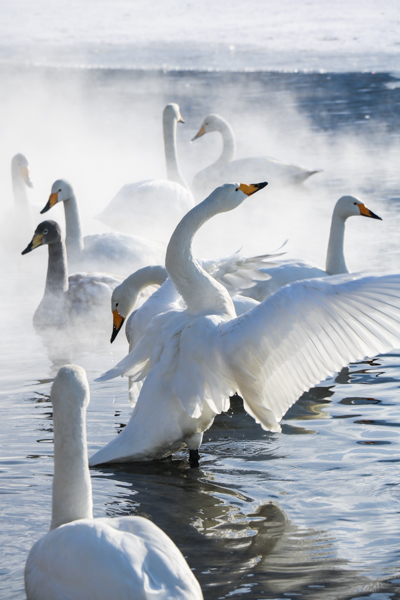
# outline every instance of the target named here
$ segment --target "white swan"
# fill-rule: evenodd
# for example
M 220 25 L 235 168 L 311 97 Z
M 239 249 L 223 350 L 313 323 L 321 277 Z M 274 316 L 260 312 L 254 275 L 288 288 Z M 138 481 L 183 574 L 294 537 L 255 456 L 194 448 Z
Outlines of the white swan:
M 122 327 L 128 315 L 130 315 L 126 322 L 125 330 L 130 352 L 143 334 L 146 327 L 153 317 L 172 309 L 179 310 L 185 308 L 185 303 L 168 276 L 166 268 L 162 266 L 149 266 L 138 270 L 127 278 L 113 290 L 111 301 L 111 310 L 113 317 L 113 327 L 110 342 L 114 341 Z M 244 258 L 237 253 L 225 259 L 201 261 L 202 266 L 230 291 L 237 315 L 243 314 L 258 304 L 253 298 L 241 296 L 240 292 L 259 281 L 270 277 L 260 271 L 260 267 L 266 265 L 264 260 L 281 255 L 277 254 L 248 258 Z M 161 286 L 159 290 L 153 293 L 139 308 L 132 312 L 141 292 L 150 286 Z M 135 382 L 129 377 L 129 402 L 134 406 L 142 386 L 142 382 Z
M 21 254 L 25 255 L 41 245 L 48 245 L 48 268 L 44 296 L 34 314 L 33 321 L 35 328 L 40 331 L 51 328 L 63 328 L 75 325 L 91 327 L 103 324 L 105 315 L 109 305 L 113 289 L 121 283 L 121 279 L 110 275 L 99 273 L 77 273 L 68 277 L 67 261 L 65 245 L 59 225 L 55 221 L 47 220 L 39 224 L 31 241 Z
M 87 460 L 86 427 L 86 409 L 89 403 L 89 389 L 84 369 L 75 365 L 68 365 L 60 369 L 52 387 L 51 396 L 53 407 L 54 439 L 54 471 L 52 495 L 52 517 L 50 531 L 34 544 L 27 559 L 25 570 L 25 586 L 28 600 L 109 600 L 113 599 L 170 600 L 201 600 L 203 596 L 199 585 L 180 551 L 167 535 L 148 519 L 133 516 L 114 518 L 93 518 L 91 481 Z
M 120 435 L 91 457 L 90 464 L 160 458 L 186 443 L 190 450 L 192 464 L 196 464 L 203 433 L 211 425 L 216 414 L 229 409 L 229 396 L 237 392 L 243 397 L 245 410 L 266 430 L 280 431 L 279 420 L 304 391 L 350 362 L 366 356 L 372 356 L 400 345 L 400 275 L 362 278 L 350 275 L 302 281 L 286 286 L 240 317 L 236 317 L 232 301 L 227 290 L 206 273 L 192 256 L 191 247 L 194 234 L 212 216 L 235 208 L 260 186 L 226 184 L 215 191 L 185 216 L 175 230 L 167 249 L 166 266 L 170 277 L 186 304 L 186 310 L 171 310 L 152 319 L 141 338 L 129 355 L 99 379 L 105 380 L 124 374 L 144 383 L 130 420 Z
M 112 232 L 82 236 L 80 216 L 78 205 L 73 188 L 66 180 L 58 180 L 53 183 L 50 196 L 46 205 L 40 213 L 45 213 L 58 202 L 63 202 L 64 206 L 66 226 L 66 244 L 69 264 L 73 268 L 81 267 L 90 270 L 108 271 L 119 274 L 124 274 L 149 263 L 156 263 L 164 261 L 165 248 L 162 243 L 135 236 Z
M 159 265 L 145 267 L 133 273 L 114 289 L 111 301 L 111 309 L 113 316 L 113 330 L 111 338 L 111 344 L 119 332 L 125 320 L 133 309 L 141 292 L 149 286 L 157 285 L 163 287 L 158 293 L 151 296 L 128 320 L 126 324 L 126 335 L 131 349 L 140 337 L 147 324 L 155 315 L 168 310 L 172 307 L 186 307 L 183 300 L 172 284 L 165 283 L 168 277 L 168 273 L 165 267 Z M 283 254 L 278 252 L 252 257 L 246 257 L 237 252 L 229 256 L 219 259 L 203 260 L 199 261 L 202 267 L 229 291 L 234 303 L 237 315 L 242 314 L 257 304 L 253 299 L 239 294 L 254 286 L 257 282 L 266 280 L 271 277 L 263 271 L 265 267 L 280 264 L 275 260 Z
M 344 256 L 344 237 L 346 220 L 352 216 L 362 216 L 382 220 L 358 199 L 349 195 L 340 198 L 336 203 L 333 211 L 327 251 L 325 270 L 318 267 L 307 261 L 299 260 L 282 260 L 280 265 L 272 267 L 265 267 L 261 270 L 270 275 L 270 279 L 258 282 L 255 286 L 243 293 L 261 302 L 281 287 L 289 283 L 300 280 L 331 275 L 344 274 L 349 273 Z
M 11 159 L 11 176 L 13 195 L 13 206 L 5 211 L 1 216 L 0 235 L 0 243 L 9 252 L 10 250 L 19 252 L 22 245 L 31 233 L 33 228 L 33 221 L 31 205 L 28 198 L 27 189 L 33 187 L 29 174 L 29 166 L 28 161 L 23 154 L 19 153 Z
M 163 114 L 163 126 L 165 153 L 168 180 L 145 180 L 125 185 L 97 218 L 104 223 L 120 231 L 129 233 L 143 231 L 152 238 L 168 241 L 173 230 L 179 221 L 194 204 L 194 199 L 183 177 L 179 167 L 176 146 L 176 126 L 178 122 L 183 122 L 178 104 L 168 104 L 165 108 Z
M 215 114 L 210 114 L 204 120 L 198 132 L 191 141 L 196 140 L 207 133 L 217 131 L 222 135 L 223 147 L 221 155 L 217 161 L 196 174 L 193 181 L 193 187 L 195 194 L 203 197 L 208 194 L 216 187 L 227 181 L 237 180 L 258 181 L 266 178 L 270 184 L 300 184 L 313 174 L 320 172 L 319 170 L 308 170 L 298 166 L 282 162 L 272 158 L 263 156 L 235 159 L 235 140 L 232 128 L 224 118 Z

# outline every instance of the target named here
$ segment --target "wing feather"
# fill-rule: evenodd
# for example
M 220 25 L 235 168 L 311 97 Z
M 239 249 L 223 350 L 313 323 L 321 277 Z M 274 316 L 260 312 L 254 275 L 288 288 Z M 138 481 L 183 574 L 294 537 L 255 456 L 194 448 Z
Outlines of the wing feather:
M 373 276 L 363 277 L 346 275 L 319 279 L 300 281 L 281 289 L 252 310 L 238 318 L 220 325 L 220 352 L 225 357 L 226 367 L 244 398 L 246 410 L 266 429 L 279 430 L 279 422 L 284 414 L 303 392 L 352 361 L 375 355 L 400 346 L 400 275 Z

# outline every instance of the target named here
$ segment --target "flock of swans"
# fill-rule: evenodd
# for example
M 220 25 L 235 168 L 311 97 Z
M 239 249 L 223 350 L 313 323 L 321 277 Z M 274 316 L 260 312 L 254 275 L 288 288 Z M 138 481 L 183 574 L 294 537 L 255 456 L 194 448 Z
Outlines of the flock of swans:
M 48 245 L 48 269 L 44 295 L 33 317 L 38 332 L 65 330 L 88 321 L 97 326 L 110 306 L 113 320 L 112 343 L 125 323 L 130 353 L 97 380 L 103 382 L 118 376 L 129 376 L 129 399 L 133 407 L 131 418 L 121 433 L 87 460 L 85 416 L 90 394 L 84 369 L 70 364 L 61 368 L 52 386 L 54 433 L 54 469 L 51 530 L 33 546 L 26 564 L 25 581 L 28 600 L 139 598 L 202 599 L 201 589 L 181 553 L 167 536 L 148 520 L 138 517 L 93 519 L 89 465 L 159 459 L 186 445 L 191 467 L 199 466 L 199 451 L 205 431 L 211 427 L 216 416 L 229 408 L 230 397 L 237 392 L 243 399 L 245 411 L 265 430 L 279 432 L 281 418 L 303 392 L 352 361 L 400 347 L 400 275 L 365 276 L 348 273 L 343 250 L 346 220 L 353 215 L 380 219 L 357 198 L 343 195 L 334 207 L 325 270 L 300 260 L 282 260 L 279 252 L 252 257 L 237 254 L 213 261 L 194 258 L 191 244 L 198 230 L 210 219 L 270 193 L 269 184 L 299 184 L 316 172 L 263 157 L 235 160 L 234 134 L 226 120 L 215 114 L 205 118 L 194 140 L 213 130 L 222 133 L 224 149 L 218 161 L 195 176 L 193 187 L 195 198 L 181 175 L 176 148 L 176 126 L 182 119 L 178 105 L 170 103 L 162 113 L 168 180 L 139 181 L 124 186 L 98 218 L 118 231 L 83 237 L 77 198 L 70 183 L 61 179 L 54 183 L 43 214 L 62 201 L 65 213 L 66 237 L 57 222 L 48 219 L 38 224 L 24 255 L 41 246 Z M 26 158 L 17 154 L 11 165 L 17 217 L 33 229 L 25 188 L 31 186 Z M 142 290 L 153 291 L 152 286 L 159 286 L 138 309 L 136 305 Z M 136 236 L 151 221 L 154 240 Z M 68 274 L 68 266 L 104 272 Z

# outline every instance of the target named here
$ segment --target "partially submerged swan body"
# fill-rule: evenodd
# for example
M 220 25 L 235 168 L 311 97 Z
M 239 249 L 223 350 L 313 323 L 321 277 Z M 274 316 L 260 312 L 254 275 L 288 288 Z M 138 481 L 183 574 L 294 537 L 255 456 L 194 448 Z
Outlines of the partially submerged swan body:
M 27 559 L 25 570 L 25 587 L 28 600 L 98 600 L 125 599 L 162 600 L 201 600 L 203 596 L 198 583 L 178 548 L 165 533 L 149 520 L 134 516 L 114 518 L 93 518 L 91 481 L 87 460 L 86 427 L 86 410 L 89 403 L 89 389 L 85 372 L 80 366 L 68 365 L 60 369 L 52 387 L 51 396 L 53 407 L 54 435 L 54 472 L 52 494 L 52 517 L 50 531 L 34 544 Z
M 198 229 L 209 219 L 219 213 L 234 209 L 262 185 L 227 184 L 217 189 L 183 218 L 171 238 L 166 254 L 166 267 L 170 278 L 186 305 L 185 309 L 168 311 L 154 317 L 133 349 L 118 365 L 98 379 L 104 381 L 124 374 L 144 383 L 129 422 L 117 437 L 91 457 L 90 465 L 160 458 L 186 444 L 190 450 L 191 462 L 195 467 L 204 431 L 211 426 L 215 415 L 229 408 L 229 397 L 236 392 L 243 398 L 245 410 L 266 430 L 279 432 L 281 418 L 303 392 L 352 361 L 383 352 L 400 345 L 400 274 L 377 277 L 337 276 L 329 278 L 302 281 L 286 286 L 240 317 L 236 317 L 232 300 L 226 289 L 208 274 L 192 256 L 192 239 Z
M 284 185 L 300 184 L 320 170 L 310 170 L 294 165 L 282 162 L 273 158 L 263 156 L 235 159 L 235 141 L 233 129 L 224 118 L 216 114 L 210 114 L 204 120 L 198 132 L 192 141 L 197 139 L 210 132 L 218 132 L 222 135 L 223 147 L 221 155 L 217 161 L 196 174 L 193 181 L 193 188 L 196 196 L 204 197 L 205 194 L 209 194 L 213 189 L 227 181 L 243 180 L 256 181 L 267 179 L 269 183 Z
M 34 314 L 33 321 L 35 328 L 41 331 L 48 329 L 65 329 L 72 325 L 90 327 L 103 325 L 107 312 L 113 289 L 121 283 L 121 279 L 103 273 L 75 273 L 68 278 L 68 274 L 66 250 L 60 226 L 55 221 L 47 220 L 39 224 L 31 241 L 21 254 L 26 254 L 43 245 L 48 245 L 48 268 L 44 296 Z
M 122 232 L 133 233 L 145 232 L 146 237 L 168 241 L 178 221 L 194 206 L 194 199 L 183 177 L 179 166 L 176 145 L 176 127 L 178 122 L 183 122 L 178 104 L 168 104 L 165 108 L 163 114 L 163 126 L 165 153 L 168 180 L 155 179 L 139 181 L 125 185 L 97 218 L 104 223 Z
M 62 179 L 54 182 L 48 202 L 40 213 L 45 213 L 58 203 L 63 202 L 64 206 L 66 226 L 66 244 L 68 259 L 71 268 L 83 268 L 89 270 L 101 270 L 123 275 L 131 272 L 132 268 L 139 268 L 149 263 L 159 262 L 164 259 L 165 249 L 164 245 L 159 242 L 135 236 L 112 232 L 103 233 L 90 235 L 83 237 L 82 233 L 80 215 L 77 200 L 71 184 Z
M 333 211 L 326 259 L 325 270 L 316 266 L 309 262 L 297 259 L 293 260 L 283 260 L 280 265 L 272 267 L 264 267 L 263 271 L 271 277 L 267 280 L 258 282 L 254 287 L 246 291 L 245 294 L 259 301 L 263 300 L 283 286 L 295 281 L 341 274 L 349 273 L 346 263 L 344 253 L 344 245 L 345 225 L 348 218 L 352 216 L 362 216 L 379 220 L 382 219 L 366 207 L 364 203 L 354 196 L 347 195 L 340 198 L 336 203 Z

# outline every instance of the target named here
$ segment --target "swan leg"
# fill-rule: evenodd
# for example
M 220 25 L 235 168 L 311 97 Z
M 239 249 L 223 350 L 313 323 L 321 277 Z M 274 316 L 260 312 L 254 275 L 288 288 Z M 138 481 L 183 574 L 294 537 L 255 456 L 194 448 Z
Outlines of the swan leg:
M 199 468 L 199 448 L 202 442 L 203 436 L 203 432 L 198 432 L 185 439 L 185 443 L 189 449 L 189 463 L 191 468 Z
M 200 458 L 198 449 L 194 449 L 196 450 L 189 449 L 189 463 L 191 468 L 198 468 L 199 466 L 199 458 Z

